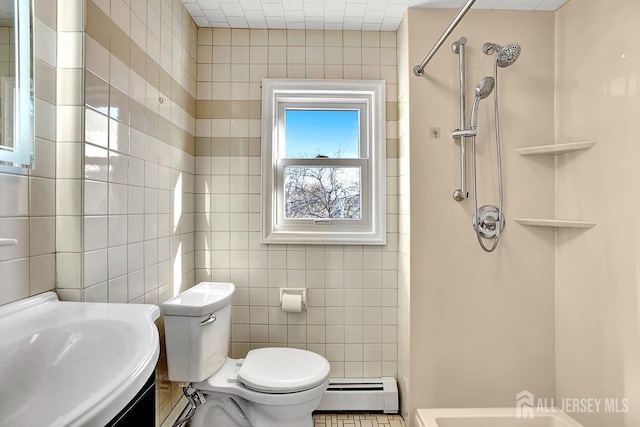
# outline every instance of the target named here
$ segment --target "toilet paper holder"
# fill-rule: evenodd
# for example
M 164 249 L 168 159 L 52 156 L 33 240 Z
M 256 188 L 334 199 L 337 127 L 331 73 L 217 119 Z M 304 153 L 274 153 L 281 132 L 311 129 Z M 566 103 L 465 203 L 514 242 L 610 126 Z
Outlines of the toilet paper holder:
M 279 302 L 281 307 L 282 305 L 283 294 L 296 295 L 301 295 L 302 299 L 302 308 L 305 309 L 307 308 L 307 288 L 279 288 Z

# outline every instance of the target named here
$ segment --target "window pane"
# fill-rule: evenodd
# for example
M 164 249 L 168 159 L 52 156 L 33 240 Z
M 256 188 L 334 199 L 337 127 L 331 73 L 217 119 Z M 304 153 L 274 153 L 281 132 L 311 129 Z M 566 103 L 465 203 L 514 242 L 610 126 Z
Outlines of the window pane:
M 314 219 L 325 218 L 348 219 L 361 219 L 361 203 L 360 168 L 354 167 L 318 167 L 298 166 L 290 167 L 284 167 L 285 219 Z
M 285 157 L 290 158 L 311 158 L 322 156 L 333 158 L 359 158 L 359 110 L 323 110 L 301 109 L 286 109 L 285 114 Z

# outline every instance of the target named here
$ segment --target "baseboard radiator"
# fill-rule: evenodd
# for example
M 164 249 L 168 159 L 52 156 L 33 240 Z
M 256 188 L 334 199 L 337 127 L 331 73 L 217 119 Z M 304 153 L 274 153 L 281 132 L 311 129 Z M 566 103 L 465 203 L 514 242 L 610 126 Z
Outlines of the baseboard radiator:
M 392 377 L 383 377 L 381 378 L 352 378 L 348 379 L 336 378 L 330 378 L 330 383 L 322 401 L 316 410 L 321 411 L 381 411 L 385 413 L 392 414 L 398 413 L 399 407 L 398 389 L 396 380 Z

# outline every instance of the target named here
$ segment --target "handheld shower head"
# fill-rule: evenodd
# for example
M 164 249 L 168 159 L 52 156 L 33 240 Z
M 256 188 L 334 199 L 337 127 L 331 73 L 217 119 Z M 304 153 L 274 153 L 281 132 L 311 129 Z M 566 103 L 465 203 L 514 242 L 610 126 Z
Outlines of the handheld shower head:
M 495 81 L 493 77 L 484 77 L 478 84 L 475 89 L 475 94 L 476 98 L 485 99 L 493 90 L 495 85 Z
M 476 87 L 475 92 L 475 97 L 471 112 L 471 128 L 473 129 L 477 128 L 477 116 L 479 103 L 481 99 L 484 99 L 490 95 L 493 90 L 495 85 L 495 81 L 493 77 L 488 77 L 483 78 Z
M 499 67 L 505 68 L 511 65 L 516 62 L 520 55 L 521 51 L 521 47 L 518 43 L 513 43 L 503 47 L 493 43 L 485 43 L 482 48 L 483 53 L 490 55 L 496 53 L 496 62 Z

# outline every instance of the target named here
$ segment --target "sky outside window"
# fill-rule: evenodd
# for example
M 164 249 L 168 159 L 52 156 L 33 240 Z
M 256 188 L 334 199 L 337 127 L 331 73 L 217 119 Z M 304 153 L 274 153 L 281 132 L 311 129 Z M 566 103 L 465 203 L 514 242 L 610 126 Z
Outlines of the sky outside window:
M 359 110 L 323 110 L 301 109 L 287 109 L 285 113 L 285 154 L 287 158 L 312 158 L 319 155 L 334 158 L 359 158 Z

